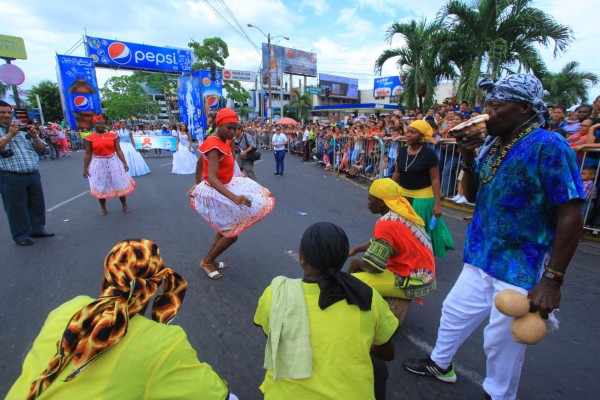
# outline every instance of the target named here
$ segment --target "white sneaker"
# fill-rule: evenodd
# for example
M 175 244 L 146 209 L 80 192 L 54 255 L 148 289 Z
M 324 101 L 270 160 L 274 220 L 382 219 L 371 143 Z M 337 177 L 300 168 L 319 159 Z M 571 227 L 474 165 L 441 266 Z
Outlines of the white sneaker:
M 453 201 L 455 202 L 459 200 L 463 197 L 461 194 L 456 194 L 456 195 L 448 200 Z
M 467 204 L 468 202 L 468 201 L 465 197 L 461 195 L 459 199 L 454 202 L 457 204 Z

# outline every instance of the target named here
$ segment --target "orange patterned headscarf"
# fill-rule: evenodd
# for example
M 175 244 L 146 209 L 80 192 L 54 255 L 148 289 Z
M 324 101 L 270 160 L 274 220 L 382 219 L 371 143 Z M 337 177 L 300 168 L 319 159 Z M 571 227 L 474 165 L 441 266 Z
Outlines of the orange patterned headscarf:
M 75 367 L 74 371 L 66 377 L 66 381 L 76 378 L 82 370 L 112 346 L 124 338 L 127 333 L 129 319 L 142 310 L 157 292 L 161 282 L 163 286 L 162 293 L 157 296 L 152 306 L 152 319 L 160 323 L 168 324 L 173 320 L 183 301 L 187 287 L 186 280 L 170 268 L 165 267 L 156 244 L 146 239 L 129 239 L 116 244 L 105 259 L 105 276 L 104 289 L 98 299 L 82 309 L 73 316 L 57 344 L 57 353 L 50 361 L 47 368 L 32 382 L 28 399 L 35 399 L 44 392 L 60 374 L 72 359 Z

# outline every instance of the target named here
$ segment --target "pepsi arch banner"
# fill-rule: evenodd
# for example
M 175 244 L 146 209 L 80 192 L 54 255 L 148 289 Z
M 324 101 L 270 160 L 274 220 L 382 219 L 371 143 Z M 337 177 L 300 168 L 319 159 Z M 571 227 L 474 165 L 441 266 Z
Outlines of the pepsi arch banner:
M 92 118 L 102 113 L 98 87 L 96 78 L 94 61 L 90 58 L 65 55 L 57 55 L 57 78 L 64 116 L 70 127 L 74 130 L 84 129 L 91 130 L 93 126 Z
M 92 37 L 85 37 L 86 45 L 86 54 L 92 58 L 97 67 L 106 67 L 135 70 L 158 71 L 156 72 L 179 74 L 187 72 L 191 72 L 192 62 L 192 52 L 188 49 L 184 49 L 164 47 L 160 47 Z
M 222 75 L 221 71 L 216 71 L 216 81 L 210 78 L 211 73 L 207 70 L 194 71 L 192 74 L 182 76 L 178 80 L 178 96 L 180 111 L 180 121 L 186 123 L 190 131 L 193 132 L 200 126 L 205 132 L 208 127 L 208 118 L 215 115 L 221 107 L 222 89 Z
M 374 88 L 373 97 L 381 97 L 398 96 L 402 94 L 403 90 L 403 86 L 398 76 L 393 76 L 389 77 L 375 78 L 374 83 Z

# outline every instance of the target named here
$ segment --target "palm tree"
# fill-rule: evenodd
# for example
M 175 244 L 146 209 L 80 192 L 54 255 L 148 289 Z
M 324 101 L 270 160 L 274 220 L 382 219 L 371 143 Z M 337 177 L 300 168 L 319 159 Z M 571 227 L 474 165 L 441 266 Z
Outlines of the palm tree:
M 8 92 L 8 89 L 10 86 L 0 81 L 0 99 L 4 99 Z
M 457 93 L 459 100 L 470 100 L 472 104 L 476 102 L 476 80 L 484 74 L 496 79 L 501 73 L 520 71 L 532 72 L 540 76 L 546 72 L 545 65 L 535 44 L 547 47 L 554 42 L 554 56 L 564 51 L 573 38 L 573 32 L 569 27 L 558 23 L 553 17 L 541 10 L 530 6 L 533 0 L 473 0 L 468 4 L 458 0 L 451 0 L 439 11 L 437 20 L 448 32 L 448 51 L 446 55 L 451 58 L 460 71 Z
M 298 119 L 304 124 L 305 119 L 309 117 L 309 111 L 312 107 L 312 100 L 311 95 L 307 94 L 299 94 L 298 89 L 292 89 L 292 99 L 290 105 L 295 108 L 295 113 L 296 119 Z
M 297 116 L 296 111 L 292 105 L 291 103 L 288 103 L 283 105 L 281 112 L 281 117 L 288 117 L 297 120 Z
M 398 34 L 406 41 L 404 47 L 384 50 L 375 62 L 375 75 L 381 75 L 382 68 L 387 60 L 398 57 L 397 64 L 401 80 L 404 86 L 404 90 L 400 97 L 400 103 L 404 103 L 410 108 L 418 107 L 422 109 L 432 105 L 435 88 L 437 84 L 442 78 L 454 78 L 454 71 L 451 65 L 445 58 L 445 53 L 439 50 L 440 37 L 444 34 L 439 23 L 428 24 L 426 20 L 418 22 L 414 20 L 408 23 L 396 22 L 389 27 L 385 36 L 386 41 L 391 44 L 393 37 Z
M 573 61 L 567 64 L 557 73 L 544 73 L 541 78 L 544 88 L 548 93 L 545 97 L 547 104 L 562 104 L 568 107 L 581 103 L 586 103 L 588 100 L 588 88 L 597 84 L 598 80 L 598 76 L 593 73 L 576 71 L 580 63 Z

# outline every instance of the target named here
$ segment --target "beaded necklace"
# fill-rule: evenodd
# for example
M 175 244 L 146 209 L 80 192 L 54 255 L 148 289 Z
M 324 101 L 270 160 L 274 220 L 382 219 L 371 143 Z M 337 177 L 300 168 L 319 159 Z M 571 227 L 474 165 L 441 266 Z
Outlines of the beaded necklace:
M 421 145 L 421 146 L 417 152 L 414 156 L 414 158 L 410 164 L 408 162 L 409 154 L 408 150 L 410 149 L 407 147 L 407 156 L 405 164 L 405 170 L 403 171 L 407 172 L 409 167 L 415 162 L 420 152 L 423 147 L 423 145 Z
M 491 182 L 501 163 L 508 153 L 509 151 L 516 142 L 534 130 L 538 128 L 539 124 L 533 124 L 526 129 L 520 132 L 512 141 L 502 148 L 501 147 L 501 140 L 496 140 L 485 159 L 484 164 L 481 170 L 479 178 L 480 184 L 481 185 Z

